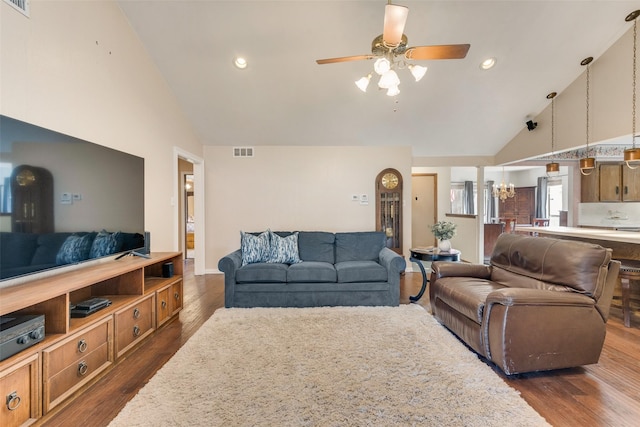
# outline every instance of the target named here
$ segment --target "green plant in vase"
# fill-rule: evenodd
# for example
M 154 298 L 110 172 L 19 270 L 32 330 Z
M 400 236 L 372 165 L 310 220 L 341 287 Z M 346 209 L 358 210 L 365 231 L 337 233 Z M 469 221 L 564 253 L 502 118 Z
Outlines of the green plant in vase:
M 430 228 L 433 234 L 439 241 L 438 248 L 442 251 L 447 252 L 451 250 L 451 246 L 450 239 L 455 236 L 457 224 L 447 221 L 438 221 Z

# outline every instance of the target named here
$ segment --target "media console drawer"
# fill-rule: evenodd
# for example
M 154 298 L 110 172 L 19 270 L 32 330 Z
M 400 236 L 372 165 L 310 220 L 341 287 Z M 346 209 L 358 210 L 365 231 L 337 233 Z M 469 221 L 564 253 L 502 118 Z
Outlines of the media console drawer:
M 112 364 L 114 359 L 112 350 L 113 334 L 113 317 L 109 316 L 95 324 L 87 327 L 43 351 L 43 386 L 44 406 L 43 410 L 45 414 L 78 389 Z
M 136 344 L 154 331 L 155 325 L 154 294 L 150 294 L 137 302 L 120 311 L 116 312 L 115 317 L 116 345 L 116 358 L 118 358 Z
M 40 380 L 38 367 L 40 360 L 37 353 L 28 358 L 12 366 L 5 370 L 0 371 L 0 396 L 2 400 L 0 408 L 0 426 L 7 427 L 19 426 L 29 424 L 37 419 L 40 415 L 39 389 L 38 384 Z

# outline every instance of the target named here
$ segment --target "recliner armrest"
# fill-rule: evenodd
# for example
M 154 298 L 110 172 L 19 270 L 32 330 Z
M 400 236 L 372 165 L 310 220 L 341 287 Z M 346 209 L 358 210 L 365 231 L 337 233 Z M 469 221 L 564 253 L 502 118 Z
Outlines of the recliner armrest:
M 491 275 L 491 267 L 483 264 L 477 264 L 443 261 L 436 261 L 432 263 L 433 275 L 431 281 L 444 277 L 473 277 L 481 279 L 490 279 Z
M 486 306 L 489 307 L 493 304 L 499 304 L 507 306 L 523 305 L 568 306 L 584 306 L 591 307 L 595 305 L 594 299 L 588 296 L 574 292 L 565 292 L 539 289 L 525 288 L 504 288 L 489 293 L 486 300 Z

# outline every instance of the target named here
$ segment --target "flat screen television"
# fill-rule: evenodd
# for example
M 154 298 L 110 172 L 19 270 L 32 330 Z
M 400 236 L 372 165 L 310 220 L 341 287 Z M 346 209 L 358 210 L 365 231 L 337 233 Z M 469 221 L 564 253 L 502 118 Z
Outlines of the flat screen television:
M 42 272 L 100 260 L 130 251 L 144 252 L 144 159 L 136 156 L 0 115 L 0 288 L 31 279 L 27 275 L 42 274 Z

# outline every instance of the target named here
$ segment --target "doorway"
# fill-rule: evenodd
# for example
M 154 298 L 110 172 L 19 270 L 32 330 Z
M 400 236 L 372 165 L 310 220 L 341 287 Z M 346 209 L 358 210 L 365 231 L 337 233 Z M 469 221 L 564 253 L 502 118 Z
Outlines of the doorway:
M 185 240 L 184 244 L 185 250 L 185 258 L 190 259 L 194 259 L 195 247 L 195 232 L 194 187 L 194 183 L 193 174 L 184 174 L 184 198 L 185 202 L 184 204 L 185 214 L 184 212 Z
M 174 217 L 174 247 L 183 253 L 183 257 L 187 256 L 187 199 L 187 192 L 186 185 L 188 181 L 185 175 L 191 175 L 193 197 L 191 198 L 193 215 L 191 228 L 193 229 L 193 249 L 189 251 L 189 256 L 193 257 L 194 275 L 202 275 L 206 273 L 205 264 L 206 251 L 205 238 L 206 233 L 205 226 L 205 202 L 204 163 L 203 159 L 178 147 L 174 147 L 174 192 L 171 201 Z
M 436 242 L 435 237 L 431 231 L 431 226 L 437 221 L 437 174 L 412 174 L 412 183 L 411 206 L 412 212 L 411 241 L 411 248 L 418 247 L 434 246 Z

